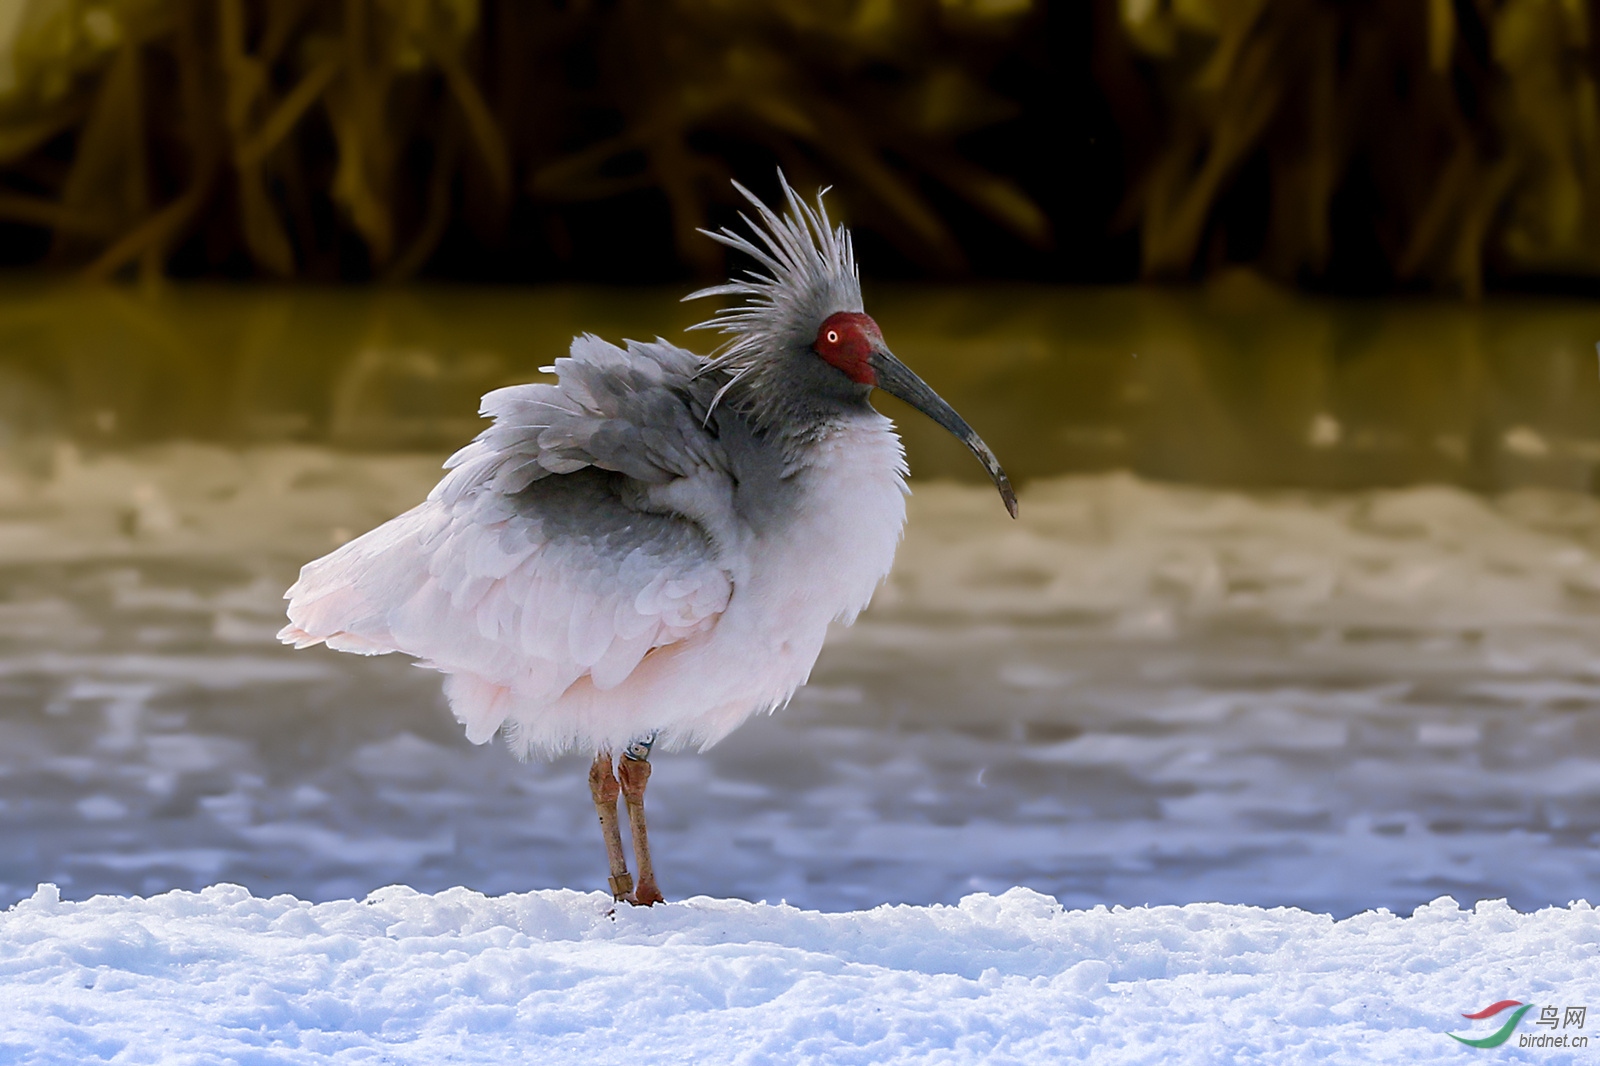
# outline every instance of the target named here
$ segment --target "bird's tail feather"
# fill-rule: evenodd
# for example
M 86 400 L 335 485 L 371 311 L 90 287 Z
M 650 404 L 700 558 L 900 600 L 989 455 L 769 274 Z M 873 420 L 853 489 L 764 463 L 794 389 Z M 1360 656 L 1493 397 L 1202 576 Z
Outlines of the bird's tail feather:
M 289 623 L 278 634 L 278 639 L 300 648 L 322 643 L 335 650 L 371 655 L 400 651 L 389 630 L 388 615 L 393 608 L 409 599 L 427 572 L 418 557 L 424 550 L 432 515 L 427 503 L 399 516 L 303 567 L 299 579 L 285 593 Z

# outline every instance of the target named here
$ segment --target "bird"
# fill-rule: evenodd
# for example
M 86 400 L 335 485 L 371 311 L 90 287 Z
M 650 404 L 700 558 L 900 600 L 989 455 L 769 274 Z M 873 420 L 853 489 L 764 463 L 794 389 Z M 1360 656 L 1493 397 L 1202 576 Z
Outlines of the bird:
M 959 438 L 982 463 L 1013 519 L 1017 498 L 995 454 L 958 413 L 893 354 L 865 308 L 850 232 L 829 220 L 822 188 L 811 203 L 799 196 L 779 170 L 780 212 L 734 181 L 752 211 L 738 213 L 743 226 L 699 231 L 755 265 L 683 299 L 734 298 L 692 329 L 715 331 L 722 342 L 706 357 L 660 339 L 616 345 L 584 333 L 543 372 L 557 379 L 495 389 L 483 397 L 480 412 L 491 423 L 444 463 L 445 474 L 424 502 L 305 566 L 286 594 L 288 623 L 277 636 L 286 643 L 367 655 L 401 652 L 444 675 L 443 691 L 468 740 L 481 745 L 499 733 L 518 758 L 593 751 L 588 783 L 606 847 L 612 898 L 639 906 L 663 902 L 650 854 L 644 804 L 652 751 L 712 746 L 755 713 L 776 711 L 808 679 L 831 623 L 852 623 L 889 573 L 905 525 L 908 467 L 895 425 L 870 404 L 875 388 L 901 399 Z M 620 834 L 619 793 L 629 824 L 638 880 L 629 869 Z

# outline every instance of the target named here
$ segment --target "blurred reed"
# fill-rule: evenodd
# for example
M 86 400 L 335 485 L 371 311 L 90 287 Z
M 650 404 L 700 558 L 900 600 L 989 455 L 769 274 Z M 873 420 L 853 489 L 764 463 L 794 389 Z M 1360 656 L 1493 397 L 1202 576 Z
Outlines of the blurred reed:
M 497 241 L 515 207 L 606 201 L 646 188 L 664 194 L 678 261 L 705 272 L 721 266 L 717 246 L 694 236 L 715 201 L 731 202 L 726 140 L 759 145 L 804 189 L 828 178 L 848 182 L 855 219 L 894 240 L 915 260 L 946 271 L 960 269 L 962 252 L 920 185 L 931 179 L 1033 244 L 1049 242 L 1044 213 L 1011 181 L 969 161 L 951 148 L 955 136 L 1009 114 L 1012 106 L 985 88 L 972 58 L 1006 38 L 1030 11 L 1030 0 L 767 0 L 341 0 L 6 0 L 0 7 L 0 217 L 51 231 L 50 260 L 103 278 L 132 266 L 153 279 L 187 241 L 213 264 L 242 249 L 251 270 L 269 275 L 406 277 L 426 264 L 449 226 L 462 220 L 485 245 Z M 546 239 L 559 252 L 563 237 L 557 217 Z
M 802 188 L 838 183 L 835 206 L 857 230 L 893 246 L 913 269 L 946 276 L 977 272 L 1104 281 L 1195 278 L 1241 263 L 1284 282 L 1343 290 L 1436 289 L 1478 296 L 1486 287 L 1600 279 L 1600 53 L 1590 0 L 745 0 L 0 0 L 0 236 L 0 260 L 116 273 L 405 278 L 424 269 L 493 278 L 530 256 L 547 265 L 515 276 L 570 277 L 576 259 L 597 257 L 588 277 L 644 278 L 721 269 L 720 250 L 693 232 L 737 206 L 727 179 L 740 176 L 769 195 L 774 162 Z
M 1597 108 L 1594 5 L 1586 0 L 1119 0 L 1120 24 L 1142 58 L 1160 117 L 1146 133 L 1145 168 L 1127 206 L 1141 229 L 1143 271 L 1153 277 L 1183 276 L 1229 255 L 1227 227 L 1259 233 L 1242 256 L 1278 278 L 1301 281 L 1324 274 L 1339 248 L 1367 242 L 1391 281 L 1481 294 L 1486 271 L 1501 277 L 1600 274 L 1600 112 Z

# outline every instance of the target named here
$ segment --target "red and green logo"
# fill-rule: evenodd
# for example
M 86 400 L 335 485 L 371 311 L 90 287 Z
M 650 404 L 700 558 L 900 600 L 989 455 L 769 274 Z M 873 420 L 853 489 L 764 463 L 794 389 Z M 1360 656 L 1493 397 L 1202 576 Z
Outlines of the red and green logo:
M 1494 1003 L 1476 1012 L 1462 1014 L 1464 1018 L 1476 1021 L 1493 1017 L 1510 1008 L 1517 1008 L 1499 1029 L 1487 1036 L 1479 1038 L 1464 1037 L 1453 1033 L 1448 1034 L 1454 1039 L 1466 1045 L 1479 1048 L 1496 1048 L 1507 1042 L 1523 1017 L 1531 1008 L 1532 1004 L 1524 1004 L 1517 1000 L 1506 999 Z
M 1581 1005 L 1563 1007 L 1553 1004 L 1543 1006 L 1532 1021 L 1533 1031 L 1520 1033 L 1517 1048 L 1585 1048 L 1590 1045 L 1587 1034 L 1571 1031 L 1585 1029 L 1588 1007 Z M 1475 1021 L 1492 1018 L 1514 1008 L 1513 1012 L 1496 1031 L 1481 1037 L 1469 1037 L 1451 1033 L 1447 1034 L 1462 1044 L 1479 1048 L 1495 1048 L 1506 1044 L 1533 1005 L 1506 998 L 1476 1012 L 1463 1014 L 1464 1018 Z

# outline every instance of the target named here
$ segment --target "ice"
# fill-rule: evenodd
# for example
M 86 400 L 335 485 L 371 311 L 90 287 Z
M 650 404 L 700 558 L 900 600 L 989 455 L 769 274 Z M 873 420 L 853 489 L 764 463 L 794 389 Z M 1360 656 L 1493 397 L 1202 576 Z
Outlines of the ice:
M 1464 910 L 1444 896 L 1403 917 L 1371 910 L 1342 921 L 1301 910 L 1217 904 L 1064 910 L 1054 898 L 1025 889 L 967 895 L 954 906 L 888 906 L 844 914 L 704 897 L 648 909 L 615 908 L 603 894 L 552 890 L 488 897 L 459 887 L 431 895 L 393 886 L 359 899 L 312 904 L 284 894 L 263 898 L 231 884 L 137 899 L 104 897 L 71 903 L 46 883 L 0 916 L 0 981 L 8 1000 L 0 1059 L 42 1064 L 111 1061 L 179 1063 L 527 1062 L 642 1063 L 1129 1063 L 1468 1062 L 1487 1053 L 1460 1045 L 1449 1034 L 1480 1038 L 1498 1030 L 1509 1014 L 1475 1022 L 1461 1018 L 1504 998 L 1556 1009 L 1563 1022 L 1551 1029 L 1526 1016 L 1498 1055 L 1513 1051 L 1523 1037 L 1565 1036 L 1566 1046 L 1538 1050 L 1539 1062 L 1588 1062 L 1588 1021 L 1571 1018 L 1600 981 L 1600 922 L 1585 901 L 1523 914 L 1495 901 Z
M 1108 474 L 1030 481 L 1015 524 L 985 487 L 918 481 L 907 538 L 891 580 L 855 628 L 835 632 L 810 683 L 782 713 L 753 720 L 710 753 L 658 756 L 649 799 L 660 876 L 668 894 L 771 899 L 825 911 L 954 901 L 1025 884 L 1071 905 L 1218 902 L 1296 906 L 1345 916 L 1380 906 L 1403 913 L 1444 893 L 1535 909 L 1587 894 L 1600 865 L 1600 665 L 1600 503 L 1574 492 L 1526 489 L 1494 497 L 1439 486 L 1343 493 L 1204 489 Z M 25 897 L 46 878 L 75 899 L 239 882 L 258 893 L 331 901 L 401 881 L 427 893 L 459 885 L 494 893 L 599 885 L 605 870 L 580 759 L 519 765 L 497 746 L 469 746 L 442 705 L 438 677 L 397 657 L 369 659 L 276 646 L 284 589 L 301 563 L 421 499 L 438 475 L 439 455 L 358 454 L 313 447 L 169 445 L 90 454 L 62 445 L 43 469 L 0 470 L 0 817 L 0 903 Z M 139 501 L 161 500 L 171 522 L 127 521 Z

